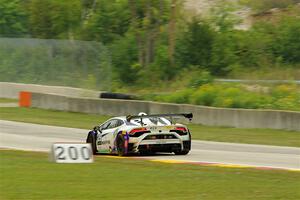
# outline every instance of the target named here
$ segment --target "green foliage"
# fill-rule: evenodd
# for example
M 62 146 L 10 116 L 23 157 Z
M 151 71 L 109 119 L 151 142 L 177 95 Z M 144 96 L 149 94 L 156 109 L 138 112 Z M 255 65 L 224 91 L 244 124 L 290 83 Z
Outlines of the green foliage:
M 190 98 L 194 90 L 190 89 L 187 89 L 185 90 L 174 92 L 169 95 L 164 95 L 156 96 L 154 100 L 159 101 L 175 103 L 189 103 Z
M 267 11 L 273 8 L 286 8 L 289 6 L 293 5 L 297 3 L 300 3 L 300 0 L 240 0 L 241 3 L 245 5 L 250 6 L 255 12 L 260 13 Z
M 269 66 L 271 61 L 272 61 L 272 52 L 270 47 L 271 43 L 271 40 L 269 35 L 261 32 L 259 31 L 254 28 L 246 32 L 244 31 L 239 31 L 235 33 L 236 48 L 235 52 L 237 57 L 238 57 L 238 65 L 241 66 L 251 68 L 261 68 L 267 66 Z M 258 42 L 253 42 L 255 41 L 260 41 Z
M 82 38 L 88 40 L 93 40 L 100 41 L 104 44 L 111 44 L 114 40 L 119 39 L 125 35 L 129 28 L 130 22 L 130 11 L 128 5 L 127 0 L 111 0 L 109 1 L 102 1 L 95 6 L 94 10 L 87 14 L 86 18 L 84 22 L 83 30 L 81 32 Z M 85 5 L 86 9 L 92 8 L 92 3 Z
M 212 83 L 214 79 L 214 77 L 209 73 L 211 72 L 205 71 L 195 71 L 194 75 L 193 73 L 192 75 L 189 82 L 188 86 L 193 88 L 197 88 L 205 84 Z
M 159 45 L 156 49 L 156 54 L 154 62 L 149 67 L 151 75 L 152 73 L 155 77 L 156 74 L 157 79 L 153 81 L 164 80 L 169 80 L 173 79 L 178 69 L 172 69 L 169 60 L 168 53 L 168 49 L 167 45 Z M 151 70 L 155 70 L 151 72 Z
M 212 12 L 210 22 L 218 31 L 222 32 L 226 32 L 231 31 L 234 27 L 235 25 L 239 24 L 240 20 L 237 16 L 232 13 L 238 10 L 239 6 L 236 2 L 232 1 L 224 0 L 217 0 L 215 1 L 216 5 L 211 9 Z
M 36 0 L 30 0 L 28 4 L 29 10 L 29 18 L 31 33 L 32 37 L 43 38 L 74 38 L 74 29 L 80 24 L 81 16 L 81 5 L 80 1 L 66 0 L 62 1 L 58 0 L 42 0 L 44 1 Z
M 236 49 L 235 45 L 236 45 L 235 39 L 231 33 L 218 33 L 213 44 L 212 50 L 211 54 L 212 54 L 210 66 L 210 71 L 215 75 L 226 75 L 231 69 L 231 67 L 238 63 L 238 57 L 236 53 Z
M 200 89 L 197 89 L 191 98 L 191 102 L 195 104 L 208 106 L 212 106 L 213 104 L 214 98 L 215 100 L 218 94 L 219 90 L 219 88 L 217 87 L 213 87 L 213 86 L 208 84 L 201 87 L 201 91 Z
M 97 89 L 97 80 L 95 76 L 96 75 L 90 74 L 89 74 L 86 79 L 82 81 L 82 87 L 84 88 L 93 89 Z
M 26 11 L 21 7 L 25 5 L 24 4 L 21 0 L 0 0 L 0 36 L 5 37 L 17 37 L 28 33 L 27 25 L 28 21 L 27 16 L 28 18 Z
M 271 90 L 271 93 L 274 98 L 274 107 L 277 107 L 281 109 L 292 110 L 296 108 L 296 110 L 300 110 L 300 93 L 298 88 L 297 90 L 297 86 L 293 85 L 292 86 L 286 85 L 279 85 Z
M 150 86 L 155 84 L 152 83 L 156 83 L 155 85 L 163 84 L 163 82 L 165 82 L 169 80 L 172 80 L 176 74 L 178 69 L 174 68 L 170 70 L 170 66 L 168 54 L 168 47 L 165 45 L 161 45 L 156 48 L 156 54 L 154 62 L 150 64 L 150 65 L 146 67 L 141 67 L 139 64 L 139 68 L 134 68 L 136 69 L 138 74 L 137 81 L 136 83 L 140 86 L 148 87 L 152 87 Z
M 278 59 L 282 59 L 283 62 L 292 63 L 300 63 L 300 23 L 299 19 L 293 18 L 286 18 L 281 21 L 281 22 L 277 28 L 276 34 L 275 36 L 273 45 L 274 53 L 277 58 Z
M 241 108 L 256 109 L 260 108 L 269 109 L 292 110 L 296 110 L 300 111 L 300 90 L 298 86 L 292 85 L 281 85 L 271 88 L 269 92 L 256 91 L 252 91 L 251 86 L 250 89 L 242 85 L 224 84 L 206 84 L 194 89 L 186 89 L 165 95 L 159 95 L 152 97 L 152 100 L 167 102 L 180 103 L 190 103 L 200 105 L 217 107 L 234 108 Z M 148 98 L 151 98 L 149 95 Z
M 206 22 L 199 20 L 195 18 L 186 26 L 188 26 L 186 31 L 182 33 L 181 37 L 177 45 L 177 55 L 176 53 L 177 61 L 182 65 L 180 66 L 186 67 L 191 65 L 195 66 L 204 67 L 208 67 L 211 60 L 211 55 L 213 43 L 214 41 L 215 33 L 212 29 Z
M 15 36 L 54 39 L 68 39 L 69 42 L 63 41 L 59 42 L 52 40 L 34 40 L 4 39 L 0 41 L 0 81 L 7 81 L 77 86 L 100 89 L 105 81 L 105 88 L 113 87 L 114 92 L 127 87 L 148 89 L 153 87 L 157 90 L 178 90 L 171 95 L 154 97 L 168 102 L 191 103 L 205 105 L 231 107 L 294 109 L 297 105 L 298 96 L 290 95 L 278 98 L 267 94 L 251 94 L 241 87 L 219 86 L 212 84 L 214 76 L 241 78 L 241 73 L 248 74 L 252 73 L 255 79 L 277 78 L 282 79 L 287 77 L 278 72 L 272 77 L 270 72 L 275 68 L 281 71 L 288 70 L 292 78 L 299 77 L 300 55 L 300 36 L 299 7 L 293 5 L 300 0 L 266 0 L 262 1 L 254 0 L 243 0 L 243 5 L 249 5 L 258 10 L 265 10 L 276 7 L 285 8 L 282 12 L 276 11 L 276 19 L 267 21 L 255 22 L 249 30 L 238 30 L 234 28 L 241 21 L 234 13 L 240 7 L 233 1 L 217 0 L 210 17 L 205 18 L 198 16 L 188 20 L 181 16 L 183 3 L 177 0 L 176 7 L 171 0 L 112 0 L 108 1 L 82 0 L 9 0 L 0 0 L 0 35 L 4 37 Z M 86 40 L 91 42 L 80 42 L 76 40 Z M 110 69 L 110 59 L 113 65 Z M 262 71 L 257 77 L 257 71 Z M 273 12 L 269 12 L 270 18 Z M 105 44 L 105 49 L 101 44 Z
M 139 64 L 137 64 L 137 47 L 135 43 L 135 39 L 133 35 L 133 34 L 128 33 L 123 39 L 116 40 L 111 46 L 110 51 L 111 49 L 112 55 L 112 62 L 114 69 L 115 75 L 115 79 L 120 81 L 122 83 L 130 84 L 134 83 L 137 79 L 138 72 L 140 68 Z M 136 61 L 136 62 L 133 63 L 133 61 Z

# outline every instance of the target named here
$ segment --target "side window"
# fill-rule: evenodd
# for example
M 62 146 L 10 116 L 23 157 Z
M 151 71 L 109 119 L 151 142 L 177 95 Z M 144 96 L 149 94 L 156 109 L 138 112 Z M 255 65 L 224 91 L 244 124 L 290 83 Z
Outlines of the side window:
M 100 126 L 100 130 L 104 130 L 108 129 L 112 122 L 112 120 L 109 121 Z
M 108 129 L 114 128 L 116 123 L 116 120 L 111 120 L 111 122 L 107 128 Z
M 108 127 L 108 129 L 110 129 L 118 127 L 122 125 L 123 123 L 123 121 L 118 119 L 114 119 L 114 121 L 113 119 L 111 123 Z
M 121 126 L 124 122 L 122 120 L 116 119 L 112 119 L 114 120 L 111 120 L 107 122 L 101 126 L 100 125 L 100 130 L 103 130 L 115 128 Z
M 121 126 L 123 123 L 123 121 L 118 119 L 116 121 L 115 128 Z
M 123 120 L 118 120 L 118 124 L 117 127 L 118 127 L 124 124 Z

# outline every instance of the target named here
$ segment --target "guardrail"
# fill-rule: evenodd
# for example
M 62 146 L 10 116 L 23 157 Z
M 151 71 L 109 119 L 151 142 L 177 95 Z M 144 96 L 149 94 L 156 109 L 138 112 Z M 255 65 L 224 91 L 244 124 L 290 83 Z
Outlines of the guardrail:
M 149 114 L 168 113 L 177 113 L 192 112 L 194 116 L 192 123 L 214 126 L 221 126 L 243 128 L 263 128 L 278 129 L 295 130 L 300 131 L 300 112 L 271 110 L 247 109 L 238 109 L 218 108 L 202 106 L 182 104 L 158 103 L 157 102 L 143 101 L 110 99 L 88 98 L 77 98 L 69 96 L 39 93 L 33 92 L 31 95 L 31 107 L 77 112 L 101 114 L 102 115 L 118 116 L 123 115 L 136 114 L 140 112 L 145 112 Z

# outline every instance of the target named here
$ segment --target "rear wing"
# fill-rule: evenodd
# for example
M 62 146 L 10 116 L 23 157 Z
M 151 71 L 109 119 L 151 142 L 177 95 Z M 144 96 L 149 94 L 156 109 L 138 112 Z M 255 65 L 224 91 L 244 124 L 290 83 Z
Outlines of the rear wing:
M 184 117 L 190 120 L 191 121 L 193 117 L 193 114 L 191 113 L 182 113 L 180 114 L 158 114 L 148 115 L 132 116 L 130 115 L 126 116 L 126 119 L 128 122 L 133 119 L 140 119 L 142 120 L 144 118 L 159 117 Z

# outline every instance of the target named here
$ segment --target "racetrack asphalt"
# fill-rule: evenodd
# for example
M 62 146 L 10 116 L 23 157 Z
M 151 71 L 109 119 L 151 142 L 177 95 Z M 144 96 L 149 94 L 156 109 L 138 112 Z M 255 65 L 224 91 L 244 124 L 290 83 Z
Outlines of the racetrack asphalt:
M 202 141 L 198 140 L 194 140 L 192 143 L 192 151 L 187 155 L 180 156 L 171 154 L 163 154 L 151 156 L 138 157 L 141 158 L 148 159 L 154 161 L 159 161 L 173 163 L 204 163 L 228 166 L 265 168 L 276 169 L 283 169 L 300 171 L 300 148 L 292 147 L 284 147 L 264 145 L 244 144 Z M 0 148 L 14 149 L 36 151 L 50 151 L 52 144 L 58 142 L 85 142 L 86 137 L 88 130 L 44 125 L 39 125 L 35 124 L 0 120 Z

